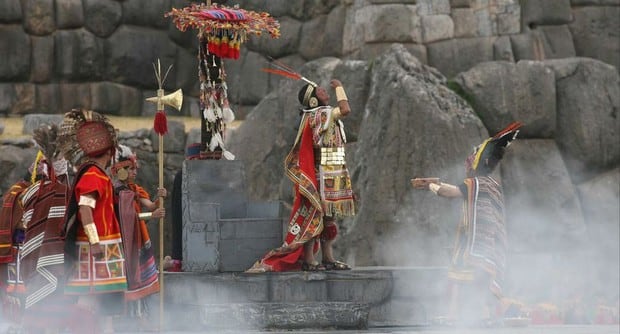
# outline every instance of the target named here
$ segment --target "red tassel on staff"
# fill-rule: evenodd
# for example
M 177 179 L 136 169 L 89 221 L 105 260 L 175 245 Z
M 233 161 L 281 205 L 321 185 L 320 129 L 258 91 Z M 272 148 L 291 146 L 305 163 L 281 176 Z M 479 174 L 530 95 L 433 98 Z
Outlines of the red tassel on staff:
M 165 135 L 168 131 L 167 124 L 167 120 L 165 112 L 161 111 L 158 111 L 155 115 L 154 123 L 153 127 L 155 132 L 159 135 Z

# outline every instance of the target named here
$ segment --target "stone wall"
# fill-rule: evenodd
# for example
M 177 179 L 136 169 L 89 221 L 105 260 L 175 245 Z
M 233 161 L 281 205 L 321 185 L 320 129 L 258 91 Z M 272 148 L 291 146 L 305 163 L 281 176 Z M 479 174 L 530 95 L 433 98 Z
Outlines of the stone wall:
M 579 56 L 593 57 L 620 68 L 620 0 L 562 0 L 552 1 L 482 0 L 246 0 L 224 1 L 226 5 L 238 4 L 245 9 L 269 12 L 281 21 L 281 39 L 273 40 L 267 36 L 252 39 L 245 44 L 240 60 L 226 62 L 231 99 L 238 118 L 242 118 L 281 81 L 259 70 L 266 65 L 266 56 L 277 58 L 293 67 L 298 67 L 311 60 L 328 56 L 349 59 L 371 60 L 394 43 L 400 43 L 425 64 L 431 65 L 450 78 L 484 61 L 497 60 L 517 61 L 525 59 L 541 60 Z M 57 113 L 79 106 L 114 115 L 153 115 L 155 106 L 143 100 L 155 94 L 156 84 L 151 65 L 158 57 L 165 66 L 175 65 L 165 85 L 167 90 L 184 88 L 185 98 L 182 114 L 199 116 L 195 32 L 179 32 L 163 14 L 173 7 L 179 8 L 188 5 L 188 0 L 5 0 L 0 3 L 0 105 L 0 114 Z

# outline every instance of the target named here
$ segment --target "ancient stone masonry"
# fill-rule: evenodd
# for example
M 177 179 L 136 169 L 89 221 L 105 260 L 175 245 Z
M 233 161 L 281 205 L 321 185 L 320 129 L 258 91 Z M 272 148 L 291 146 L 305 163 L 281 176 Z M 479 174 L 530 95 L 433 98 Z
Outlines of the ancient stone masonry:
M 240 0 L 235 2 L 248 9 L 268 11 L 281 21 L 282 37 L 276 40 L 265 37 L 251 40 L 240 61 L 231 63 L 228 70 L 230 98 L 240 119 L 282 80 L 259 71 L 268 56 L 280 59 L 294 67 L 324 56 L 366 60 L 374 58 L 394 43 L 401 43 L 421 61 L 436 68 L 449 78 L 481 62 L 493 60 L 550 59 L 578 56 L 592 57 L 620 67 L 620 3 L 616 0 L 575 0 L 539 1 L 495 0 L 357 0 L 316 2 L 307 0 L 263 2 Z M 144 103 L 144 97 L 153 96 L 156 87 L 149 64 L 158 57 L 164 65 L 175 64 L 166 89 L 180 87 L 187 95 L 182 114 L 198 116 L 198 79 L 196 75 L 195 36 L 177 31 L 163 14 L 171 8 L 187 5 L 189 0 L 137 0 L 129 1 L 107 0 L 7 0 L 0 2 L 0 56 L 4 60 L 0 66 L 0 114 L 54 113 L 78 106 L 116 115 L 153 115 L 155 106 Z

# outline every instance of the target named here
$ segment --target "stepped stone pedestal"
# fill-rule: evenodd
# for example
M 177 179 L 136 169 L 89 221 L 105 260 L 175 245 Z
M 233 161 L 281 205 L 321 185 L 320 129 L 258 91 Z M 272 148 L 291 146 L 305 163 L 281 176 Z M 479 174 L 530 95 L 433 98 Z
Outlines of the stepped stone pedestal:
M 378 267 L 358 268 L 348 271 L 296 272 L 249 274 L 243 272 L 268 251 L 282 244 L 288 212 L 282 212 L 280 202 L 251 202 L 247 200 L 244 167 L 240 161 L 208 160 L 189 160 L 184 162 L 182 174 L 182 227 L 183 273 L 166 272 L 164 277 L 165 329 L 202 331 L 232 329 L 260 329 L 341 328 L 359 329 L 376 326 L 426 325 L 429 319 L 442 313 L 440 303 L 445 290 L 445 268 L 394 268 Z M 159 304 L 159 294 L 148 298 L 149 309 L 156 318 Z
M 247 199 L 244 166 L 241 161 L 213 160 L 186 160 L 183 165 L 182 179 L 183 255 L 183 270 L 189 272 L 227 272 L 244 271 L 271 249 L 282 245 L 284 224 L 280 202 L 251 202 Z

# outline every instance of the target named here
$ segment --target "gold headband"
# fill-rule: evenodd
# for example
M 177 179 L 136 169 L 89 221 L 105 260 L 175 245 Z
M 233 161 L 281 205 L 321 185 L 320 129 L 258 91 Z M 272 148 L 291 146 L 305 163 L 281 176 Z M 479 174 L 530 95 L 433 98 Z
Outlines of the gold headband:
M 308 84 L 304 95 L 303 102 L 304 105 L 308 105 L 310 97 L 314 91 L 314 87 L 312 84 Z

